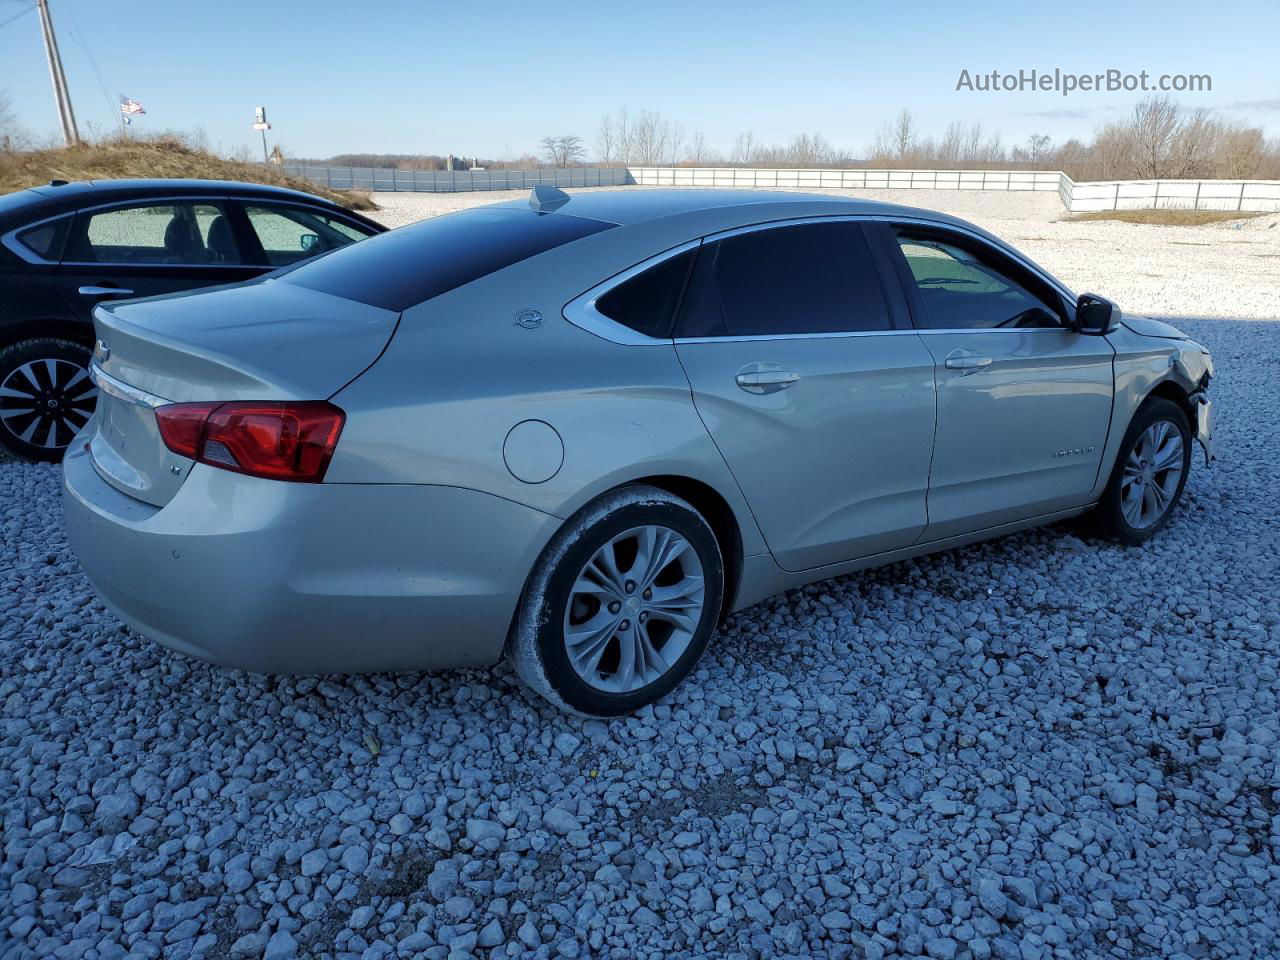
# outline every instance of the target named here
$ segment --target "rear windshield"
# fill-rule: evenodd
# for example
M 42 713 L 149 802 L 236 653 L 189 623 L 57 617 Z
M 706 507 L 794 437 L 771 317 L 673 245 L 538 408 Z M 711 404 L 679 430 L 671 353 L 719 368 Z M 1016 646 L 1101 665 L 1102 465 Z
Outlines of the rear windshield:
M 609 223 L 559 214 L 539 214 L 531 210 L 505 208 L 472 210 L 431 219 L 348 245 L 278 276 L 281 281 L 398 312 L 552 248 L 615 226 Z

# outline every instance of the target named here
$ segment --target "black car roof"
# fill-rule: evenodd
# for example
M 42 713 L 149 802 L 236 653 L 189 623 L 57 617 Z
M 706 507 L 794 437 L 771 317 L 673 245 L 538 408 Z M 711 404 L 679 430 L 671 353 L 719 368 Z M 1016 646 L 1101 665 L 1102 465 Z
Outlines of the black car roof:
M 45 216 L 94 204 L 133 199 L 148 199 L 179 196 L 230 196 L 268 198 L 302 201 L 335 209 L 346 209 L 320 196 L 293 189 L 249 182 L 193 179 L 146 179 L 80 181 L 42 185 L 0 197 L 0 219 L 30 219 L 33 214 Z

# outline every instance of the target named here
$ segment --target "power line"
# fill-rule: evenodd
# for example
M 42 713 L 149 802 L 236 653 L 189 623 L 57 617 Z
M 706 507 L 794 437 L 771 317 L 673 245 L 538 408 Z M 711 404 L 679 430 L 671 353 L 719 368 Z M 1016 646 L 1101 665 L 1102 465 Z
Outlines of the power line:
M 0 28 L 1 28 L 15 21 L 26 14 L 36 9 L 34 5 L 27 7 L 18 13 L 0 22 Z
M 108 104 L 109 110 L 116 116 L 122 118 L 122 114 L 117 113 L 119 105 L 112 97 L 107 88 L 101 71 L 94 56 L 87 43 L 83 38 L 83 31 L 80 27 L 73 5 L 72 0 L 65 0 L 63 6 L 71 20 L 72 26 L 71 33 L 86 56 L 94 73 L 101 91 Z

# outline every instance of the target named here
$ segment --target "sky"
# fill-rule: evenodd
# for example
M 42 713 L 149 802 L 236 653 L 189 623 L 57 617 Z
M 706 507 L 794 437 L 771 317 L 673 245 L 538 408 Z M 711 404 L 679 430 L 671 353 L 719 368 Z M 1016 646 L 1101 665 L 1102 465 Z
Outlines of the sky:
M 949 121 L 979 122 L 1011 146 L 1036 133 L 1062 140 L 1089 137 L 1097 126 L 1132 109 L 1139 92 L 957 91 L 962 73 L 1042 71 L 1211 75 L 1212 92 L 1174 94 L 1186 106 L 1206 106 L 1280 136 L 1280 70 L 1277 66 L 1280 3 L 1078 2 L 1070 4 L 915 2 L 666 2 L 449 2 L 397 0 L 217 0 L 49 0 L 81 131 L 103 133 L 118 125 L 118 96 L 137 98 L 147 110 L 134 129 L 199 131 L 221 153 L 262 146 L 252 127 L 254 106 L 265 105 L 273 128 L 268 136 L 291 156 L 321 158 L 344 152 L 432 153 L 507 159 L 536 151 L 544 135 L 582 136 L 592 159 L 602 116 L 621 109 L 656 111 L 724 152 L 745 129 L 760 143 L 784 143 L 799 133 L 817 131 L 852 157 L 864 156 L 879 126 L 907 107 L 924 134 L 940 134 Z M 0 0 L 0 86 L 25 130 L 42 139 L 57 136 L 57 116 L 33 1 Z

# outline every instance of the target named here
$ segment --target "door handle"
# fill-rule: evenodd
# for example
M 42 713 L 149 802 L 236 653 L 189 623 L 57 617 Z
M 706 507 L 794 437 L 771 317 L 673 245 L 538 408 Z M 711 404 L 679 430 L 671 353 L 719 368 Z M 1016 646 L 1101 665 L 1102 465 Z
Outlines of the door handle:
M 109 286 L 85 285 L 80 287 L 78 291 L 80 295 L 92 297 L 132 296 L 135 291 L 121 287 Z
M 752 365 L 753 368 L 744 369 L 736 375 L 736 382 L 744 391 L 757 394 L 768 394 L 788 388 L 800 379 L 799 374 L 792 370 L 777 368 L 761 369 L 756 365 Z
M 992 364 L 992 358 L 969 352 L 956 351 L 945 358 L 944 364 L 947 369 L 958 370 L 964 376 L 975 372 Z

